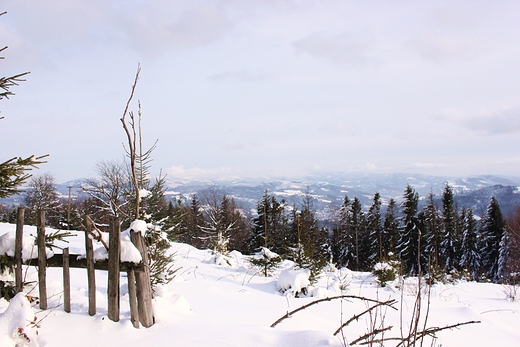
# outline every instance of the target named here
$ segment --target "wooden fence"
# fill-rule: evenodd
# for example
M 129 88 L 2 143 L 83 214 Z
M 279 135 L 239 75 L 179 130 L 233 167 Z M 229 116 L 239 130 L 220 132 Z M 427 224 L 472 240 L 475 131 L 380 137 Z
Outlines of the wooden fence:
M 22 255 L 22 247 L 24 219 L 24 207 L 18 208 L 15 242 L 15 284 L 18 292 L 23 290 L 22 265 L 32 265 L 38 267 L 39 307 L 47 310 L 46 267 L 63 267 L 63 290 L 64 310 L 70 313 L 70 268 L 83 268 L 87 269 L 89 313 L 92 316 L 96 314 L 96 289 L 95 270 L 108 270 L 107 300 L 108 318 L 114 321 L 119 321 L 120 311 L 120 272 L 126 272 L 127 276 L 131 318 L 132 325 L 138 329 L 139 323 L 145 327 L 151 327 L 154 323 L 152 304 L 152 293 L 148 263 L 147 249 L 143 235 L 139 232 L 130 231 L 131 240 L 135 247 L 140 251 L 142 259 L 140 263 L 120 262 L 121 247 L 120 238 L 121 232 L 119 218 L 115 217 L 110 220 L 108 260 L 95 262 L 93 244 L 91 235 L 93 226 L 89 216 L 85 216 L 84 223 L 85 229 L 85 243 L 86 255 L 69 254 L 69 249 L 65 248 L 62 254 L 56 254 L 50 258 L 46 258 L 46 250 L 45 211 L 37 211 L 37 240 L 38 258 L 23 262 Z

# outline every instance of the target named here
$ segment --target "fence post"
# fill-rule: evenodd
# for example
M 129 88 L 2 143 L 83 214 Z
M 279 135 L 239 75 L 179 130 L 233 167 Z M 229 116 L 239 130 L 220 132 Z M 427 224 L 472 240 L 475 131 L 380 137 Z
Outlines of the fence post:
M 90 316 L 96 315 L 96 284 L 94 262 L 94 255 L 93 244 L 92 239 L 89 233 L 92 229 L 91 222 L 89 215 L 85 215 L 84 218 L 85 235 L 86 257 L 87 269 L 88 291 L 88 297 L 89 307 L 88 312 Z
M 121 247 L 120 240 L 120 222 L 118 217 L 112 217 L 110 220 L 109 241 L 108 262 L 108 285 L 107 289 L 108 293 L 108 318 L 115 322 L 119 321 L 120 309 L 120 273 L 119 271 Z
M 130 317 L 132 323 L 135 328 L 139 328 L 139 315 L 137 303 L 136 284 L 135 271 L 131 268 L 127 273 L 128 290 L 129 298 L 130 309 L 131 319 Z
M 69 257 L 69 249 L 68 247 L 63 249 L 63 277 L 64 299 L 64 311 L 68 313 L 72 312 L 71 311 L 71 307 L 70 286 L 70 280 Z
M 38 271 L 39 293 L 40 307 L 43 311 L 47 309 L 47 301 L 46 278 L 46 258 L 45 235 L 45 210 L 37 210 L 37 237 L 38 259 Z
M 141 323 L 144 327 L 151 327 L 154 323 L 152 300 L 152 294 L 148 261 L 147 250 L 144 237 L 141 233 L 130 230 L 130 234 L 132 242 L 140 252 L 144 266 L 144 271 L 136 272 L 136 289 L 139 319 Z
M 15 284 L 17 293 L 22 292 L 23 288 L 22 265 L 23 236 L 24 216 L 25 208 L 19 207 L 17 210 L 17 219 L 15 239 L 15 260 L 16 264 L 15 273 Z

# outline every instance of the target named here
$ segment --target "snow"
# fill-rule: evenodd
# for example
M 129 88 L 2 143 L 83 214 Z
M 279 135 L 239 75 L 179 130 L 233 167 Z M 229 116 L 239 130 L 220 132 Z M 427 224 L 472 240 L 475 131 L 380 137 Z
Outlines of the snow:
M 88 313 L 87 275 L 85 269 L 71 269 L 71 313 L 64 313 L 62 303 L 62 268 L 48 268 L 47 285 L 49 310 L 41 311 L 35 303 L 30 304 L 22 294 L 8 302 L 0 298 L 0 347 L 26 346 L 73 347 L 102 346 L 275 346 L 294 347 L 329 346 L 339 347 L 366 333 L 370 320 L 384 315 L 363 316 L 344 329 L 345 342 L 340 335 L 333 336 L 340 323 L 367 309 L 367 302 L 353 299 L 323 302 L 293 314 L 271 329 L 270 325 L 289 312 L 315 300 L 345 294 L 383 300 L 396 299 L 398 311 L 389 309 L 384 312 L 385 324 L 394 326 L 385 336 L 400 336 L 399 321 L 404 321 L 406 331 L 411 319 L 417 290 L 417 281 L 412 278 L 402 282 L 396 281 L 383 288 L 379 287 L 371 274 L 330 267 L 309 290 L 309 295 L 298 298 L 278 292 L 279 283 L 285 276 L 292 288 L 306 282 L 293 276 L 293 282 L 288 281 L 290 272 L 295 271 L 293 262 L 284 261 L 272 277 L 263 277 L 250 267 L 248 257 L 234 251 L 231 256 L 234 260 L 231 264 L 219 265 L 209 260 L 214 256 L 209 250 L 199 250 L 185 244 L 175 243 L 171 250 L 175 257 L 175 268 L 180 268 L 173 281 L 156 289 L 153 303 L 156 322 L 152 327 L 136 329 L 131 325 L 125 273 L 121 274 L 121 317 L 119 322 L 111 322 L 107 316 L 106 271 L 96 271 L 97 294 L 97 314 L 91 317 Z M 509 300 L 512 288 L 489 283 L 460 282 L 456 284 L 436 284 L 431 288 L 427 327 L 438 327 L 470 321 L 482 322 L 439 332 L 436 346 L 520 346 L 520 302 Z M 80 237 L 73 237 L 67 245 L 75 252 L 83 249 L 84 240 L 80 231 Z M 0 224 L 0 236 L 6 233 L 14 233 L 15 225 Z M 26 276 L 28 281 L 37 281 L 37 273 L 35 267 L 29 267 Z M 18 327 L 30 338 L 32 345 L 21 337 Z M 25 291 L 32 291 L 30 295 L 37 295 L 37 288 L 29 287 Z M 422 311 L 427 308 L 425 293 Z M 38 326 L 32 324 L 35 315 Z
M 138 232 L 142 233 L 143 236 L 146 231 L 147 231 L 148 227 L 146 222 L 142 220 L 133 220 L 135 221 L 131 222 L 130 229 L 134 231 L 134 232 Z
M 10 303 L 6 310 L 0 314 L 0 346 L 40 346 L 37 334 L 37 328 L 35 320 L 35 315 L 31 306 L 30 302 L 25 293 L 18 293 L 15 297 L 11 299 Z
M 300 293 L 304 290 L 306 291 L 308 286 L 310 285 L 309 277 L 311 272 L 308 270 L 290 268 L 281 271 L 277 283 L 277 287 L 280 292 L 287 293 L 289 292 L 293 295 Z
M 71 254 L 76 254 L 85 255 L 84 236 L 84 231 L 70 231 L 75 242 L 72 242 L 72 246 L 66 242 L 60 241 L 56 242 L 57 248 L 53 250 L 46 248 L 46 254 L 47 258 L 52 257 L 55 252 L 60 253 L 62 248 L 69 247 Z M 0 223 L 0 255 L 14 256 L 15 242 L 15 232 L 16 228 L 9 224 L 5 223 Z M 22 244 L 22 256 L 23 260 L 34 259 L 38 258 L 38 253 L 35 240 L 36 231 L 36 227 L 32 226 L 24 226 L 24 232 Z M 132 243 L 130 237 L 130 229 L 121 232 L 121 261 L 139 263 L 142 259 L 139 251 Z M 94 257 L 95 261 L 108 259 L 108 253 L 105 247 L 101 243 L 94 241 Z M 108 233 L 101 233 L 101 237 L 106 244 L 109 245 L 109 237 Z M 51 228 L 46 228 L 46 233 L 52 233 L 57 231 Z M 4 227 L 8 232 L 3 231 Z M 137 226 L 141 226 L 139 222 Z

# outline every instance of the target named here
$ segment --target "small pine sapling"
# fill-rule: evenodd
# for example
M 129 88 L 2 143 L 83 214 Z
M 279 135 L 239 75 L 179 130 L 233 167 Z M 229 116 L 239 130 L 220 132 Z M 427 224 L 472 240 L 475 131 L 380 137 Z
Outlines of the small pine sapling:
M 279 267 L 282 260 L 282 258 L 277 254 L 264 247 L 262 247 L 259 252 L 254 255 L 250 261 L 251 264 L 256 268 L 266 277 L 267 277 L 275 270 Z

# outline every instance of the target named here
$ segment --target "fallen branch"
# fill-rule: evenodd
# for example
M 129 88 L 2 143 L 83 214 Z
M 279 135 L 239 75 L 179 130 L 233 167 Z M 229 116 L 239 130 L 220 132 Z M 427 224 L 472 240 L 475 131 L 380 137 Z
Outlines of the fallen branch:
M 381 306 L 388 306 L 396 310 L 398 310 L 396 308 L 391 305 L 395 304 L 397 301 L 393 299 L 383 302 L 378 302 L 373 306 L 369 308 L 361 313 L 355 315 L 344 323 L 334 332 L 334 336 L 338 334 L 345 326 L 349 325 L 352 321 L 357 320 L 362 316 L 372 311 L 372 310 Z
M 361 341 L 365 340 L 376 335 L 392 329 L 393 327 L 394 326 L 389 326 L 379 329 L 375 329 L 375 330 L 364 335 L 360 337 L 349 344 L 354 345 Z M 370 341 L 366 341 L 360 344 L 370 344 L 376 342 L 376 340 L 372 340 Z
M 290 318 L 293 314 L 298 312 L 318 303 L 330 301 L 338 299 L 356 299 L 370 302 L 377 303 L 377 304 L 382 303 L 381 301 L 353 295 L 341 295 L 341 296 L 322 298 L 324 299 L 319 299 L 307 304 L 300 307 L 290 312 L 288 312 L 273 323 L 270 327 L 273 328 L 281 322 L 287 318 Z

